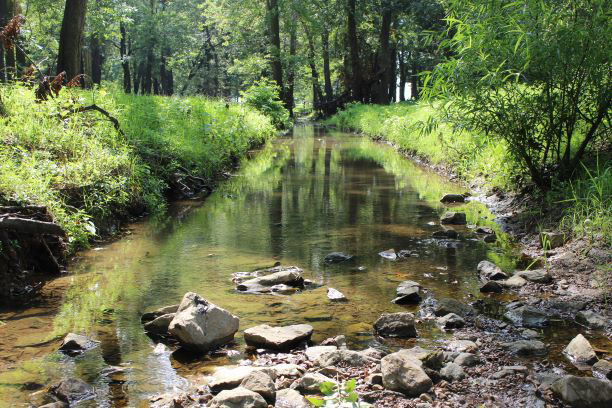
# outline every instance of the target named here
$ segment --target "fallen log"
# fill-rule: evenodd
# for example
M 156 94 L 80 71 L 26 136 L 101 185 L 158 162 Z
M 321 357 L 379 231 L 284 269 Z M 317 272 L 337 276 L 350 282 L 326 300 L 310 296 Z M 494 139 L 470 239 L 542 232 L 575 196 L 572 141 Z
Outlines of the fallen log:
M 58 225 L 54 223 L 34 220 L 30 219 L 14 217 L 5 217 L 0 219 L 0 229 L 11 230 L 21 233 L 34 235 L 37 234 L 45 234 L 61 236 L 65 236 L 64 230 Z

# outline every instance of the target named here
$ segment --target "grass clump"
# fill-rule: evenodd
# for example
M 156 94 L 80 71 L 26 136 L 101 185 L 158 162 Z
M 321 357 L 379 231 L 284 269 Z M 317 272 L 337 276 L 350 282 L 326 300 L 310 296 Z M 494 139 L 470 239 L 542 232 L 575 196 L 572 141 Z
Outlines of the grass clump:
M 111 88 L 98 90 L 94 93 L 65 88 L 58 97 L 44 102 L 37 102 L 32 89 L 19 85 L 3 85 L 0 90 L 6 111 L 0 118 L 0 201 L 5 204 L 31 204 L 46 206 L 55 221 L 66 230 L 71 250 L 84 246 L 96 232 L 96 225 L 110 217 L 124 217 L 133 212 L 154 211 L 164 206 L 169 177 L 179 168 L 199 177 L 209 179 L 235 161 L 253 145 L 261 143 L 273 136 L 275 129 L 268 118 L 252 109 L 220 101 L 201 98 L 172 98 L 126 95 Z M 94 102 L 119 120 L 125 135 L 120 135 L 106 118 L 95 112 L 68 114 L 70 107 L 87 105 Z

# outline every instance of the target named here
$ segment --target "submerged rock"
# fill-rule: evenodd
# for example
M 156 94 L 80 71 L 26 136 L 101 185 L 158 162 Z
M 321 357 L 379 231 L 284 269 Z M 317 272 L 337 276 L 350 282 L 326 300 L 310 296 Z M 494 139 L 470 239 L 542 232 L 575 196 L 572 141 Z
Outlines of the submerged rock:
M 465 202 L 465 196 L 461 194 L 446 194 L 441 198 L 440 202 L 445 203 L 461 203 Z
M 188 292 L 184 296 L 175 316 L 169 326 L 168 331 L 180 342 L 182 346 L 199 351 L 207 351 L 232 341 L 239 326 L 239 319 L 226 310 L 219 307 L 207 301 L 200 296 L 192 292 Z
M 394 249 L 390 249 L 385 251 L 379 252 L 379 254 L 378 255 L 386 259 L 395 261 L 396 259 L 397 261 L 397 255 Z
M 578 334 L 568 345 L 563 352 L 572 362 L 580 364 L 593 364 L 598 360 L 594 350 L 586 338 L 582 334 Z
M 515 325 L 530 328 L 539 328 L 548 325 L 549 319 L 545 312 L 530 306 L 521 306 L 510 310 L 503 315 Z
M 396 290 L 396 298 L 392 300 L 393 303 L 400 304 L 417 304 L 421 301 L 420 290 L 420 285 L 416 282 L 407 280 L 409 281 L 404 281 L 399 284 Z
M 439 300 L 434 308 L 434 314 L 437 316 L 444 316 L 450 313 L 453 313 L 463 317 L 470 315 L 475 313 L 475 310 L 471 306 L 454 299 L 450 298 L 443 298 Z
M 313 327 L 309 325 L 303 324 L 278 327 L 273 327 L 265 324 L 250 328 L 244 331 L 244 339 L 248 346 L 258 347 L 276 350 L 287 350 L 305 341 L 309 340 L 313 332 Z
M 272 292 L 274 287 L 276 287 L 277 291 L 282 289 L 281 285 L 297 288 L 304 288 L 304 280 L 302 276 L 302 269 L 292 266 L 290 267 L 278 267 L 272 268 L 266 271 L 275 271 L 266 275 L 256 277 L 242 282 L 237 285 L 237 290 L 259 293 L 267 293 Z
M 69 378 L 70 379 L 65 379 L 50 387 L 49 393 L 61 401 L 69 404 L 70 405 L 75 404 L 78 402 L 90 399 L 94 397 L 93 389 L 87 384 L 79 379 Z
M 59 348 L 59 349 L 69 355 L 73 356 L 81 353 L 95 347 L 98 343 L 85 336 L 79 335 L 74 333 L 70 333 L 65 336 Z
M 234 389 L 221 391 L 218 395 L 213 398 L 208 406 L 211 408 L 267 408 L 268 405 L 262 396 L 257 393 L 242 387 L 239 387 Z
M 150 333 L 157 334 L 162 334 L 167 333 L 170 324 L 176 315 L 175 313 L 169 313 L 158 317 L 144 324 L 145 331 Z
M 339 291 L 333 288 L 328 288 L 327 291 L 327 296 L 329 300 L 334 301 L 346 301 L 347 299 L 345 295 Z
M 607 361 L 602 359 L 595 363 L 592 368 L 592 372 L 594 377 L 602 379 L 612 380 L 612 362 Z
M 374 331 L 379 335 L 383 337 L 391 337 L 408 338 L 417 337 L 413 313 L 403 312 L 397 313 L 386 313 L 381 315 L 374 324 Z
M 463 225 L 467 224 L 466 215 L 465 213 L 455 212 L 448 212 L 443 215 L 443 216 L 440 221 L 441 224 L 452 225 Z
M 601 315 L 589 310 L 579 311 L 576 315 L 576 322 L 587 327 L 591 328 L 600 329 L 605 327 L 607 323 L 606 319 Z
M 151 312 L 148 312 L 144 313 L 141 317 L 141 322 L 144 323 L 154 320 L 156 318 L 166 314 L 172 313 L 176 313 L 178 309 L 179 305 L 180 304 L 174 304 L 176 305 L 171 305 L 163 307 Z
M 435 239 L 456 239 L 458 238 L 458 234 L 455 230 L 451 229 L 447 229 L 449 230 L 445 230 L 435 231 L 431 236 Z
M 420 362 L 401 352 L 397 352 L 385 356 L 381 361 L 381 369 L 383 384 L 386 389 L 394 391 L 400 392 L 410 397 L 416 397 L 429 391 L 434 384 L 430 378 L 421 367 Z
M 353 258 L 353 256 L 340 252 L 333 252 L 327 255 L 326 255 L 324 259 L 324 263 L 329 264 L 340 263 L 346 261 L 347 261 Z
M 505 348 L 507 348 L 510 352 L 519 356 L 542 356 L 547 354 L 547 349 L 544 343 L 540 341 L 536 340 L 518 340 L 513 342 L 504 344 Z
M 566 403 L 575 408 L 609 408 L 612 404 L 612 382 L 588 377 L 580 377 L 569 375 L 554 382 L 551 387 L 553 392 Z
M 477 269 L 481 277 L 481 278 L 489 280 L 500 280 L 507 279 L 507 274 L 502 271 L 498 266 L 493 263 L 489 261 L 484 260 L 478 263 Z

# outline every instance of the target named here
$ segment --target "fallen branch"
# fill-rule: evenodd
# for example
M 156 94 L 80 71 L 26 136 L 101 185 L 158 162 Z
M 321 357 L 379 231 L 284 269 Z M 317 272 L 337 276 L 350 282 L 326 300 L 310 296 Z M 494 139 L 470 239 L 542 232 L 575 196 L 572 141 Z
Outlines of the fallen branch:
M 13 217 L 0 218 L 0 229 L 11 230 L 21 233 L 30 234 L 45 234 L 61 236 L 65 236 L 64 230 L 58 225 L 54 223 L 34 220 L 30 219 Z
M 62 119 L 66 119 L 68 115 L 90 111 L 96 111 L 104 115 L 107 119 L 113 123 L 114 127 L 121 136 L 126 136 L 120 127 L 120 124 L 118 120 L 107 112 L 107 111 L 100 107 L 95 104 L 91 104 L 93 105 L 83 106 L 70 110 L 66 115 L 62 116 Z

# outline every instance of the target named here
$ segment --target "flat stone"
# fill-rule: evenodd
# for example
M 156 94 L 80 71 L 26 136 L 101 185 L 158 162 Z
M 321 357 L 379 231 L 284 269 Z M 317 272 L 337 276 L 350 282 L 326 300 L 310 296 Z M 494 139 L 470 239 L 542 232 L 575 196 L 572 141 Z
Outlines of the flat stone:
M 305 354 L 308 360 L 313 361 L 317 360 L 322 354 L 328 353 L 334 351 L 338 349 L 336 346 L 312 346 L 314 347 L 310 347 L 305 350 Z
M 467 352 L 474 352 L 479 348 L 473 341 L 469 340 L 454 340 L 449 342 L 447 346 L 448 350 L 450 351 L 462 353 Z
M 169 313 L 160 316 L 144 324 L 144 328 L 146 332 L 157 334 L 163 334 L 167 333 L 170 324 L 174 318 L 176 314 L 174 313 Z
M 391 337 L 408 338 L 417 337 L 417 334 L 414 321 L 414 317 L 413 313 L 403 312 L 397 313 L 386 313 L 381 315 L 374 324 L 374 331 L 379 335 L 383 337 Z
M 519 356 L 542 356 L 547 354 L 547 349 L 544 343 L 540 341 L 536 340 L 518 340 L 513 342 L 504 344 L 505 347 L 512 353 Z
M 503 292 L 503 286 L 499 283 L 498 282 L 493 280 L 489 280 L 480 286 L 479 290 L 483 293 L 499 293 Z
M 274 408 L 311 408 L 311 406 L 304 396 L 303 396 L 297 391 L 293 389 L 284 389 L 277 391 Z
M 465 379 L 466 375 L 463 369 L 460 365 L 450 362 L 452 363 L 448 363 L 441 369 L 440 374 L 442 378 L 449 382 L 458 381 Z
M 588 377 L 580 377 L 568 375 L 554 382 L 551 387 L 552 391 L 563 401 L 573 407 L 578 408 L 609 408 L 612 404 L 612 382 Z
M 552 278 L 548 271 L 544 269 L 536 269 L 532 270 L 519 271 L 515 274 L 531 282 L 545 284 L 552 282 Z
M 581 311 L 577 312 L 576 317 L 576 322 L 587 327 L 597 329 L 601 329 L 605 327 L 608 323 L 606 319 L 601 315 L 589 310 L 584 310 L 586 311 Z
M 389 390 L 400 392 L 410 397 L 416 397 L 423 393 L 427 392 L 431 389 L 433 382 L 427 375 L 418 362 L 409 356 L 400 352 L 396 352 L 385 356 L 381 361 L 381 370 L 384 387 Z
M 208 383 L 209 387 L 214 394 L 223 390 L 232 389 L 240 385 L 245 378 L 254 371 L 254 367 L 250 366 L 245 366 L 229 367 L 223 366 L 216 369 Z
M 379 256 L 380 256 L 386 259 L 395 261 L 396 259 L 397 261 L 397 255 L 394 249 L 390 249 L 385 251 L 379 252 Z
M 396 298 L 391 302 L 398 304 L 418 304 L 421 300 L 420 291 L 421 287 L 417 282 L 411 281 L 402 281 L 398 286 L 396 290 Z
M 242 387 L 239 387 L 234 389 L 222 391 L 210 401 L 209 408 L 267 408 L 268 405 L 263 397 L 257 393 Z
M 254 370 L 244 378 L 240 385 L 242 387 L 257 393 L 262 396 L 265 400 L 269 402 L 273 402 L 275 398 L 276 390 L 275 384 L 272 378 L 268 374 L 261 370 Z
M 434 308 L 434 314 L 437 316 L 444 316 L 450 313 L 456 314 L 462 317 L 476 313 L 471 306 L 457 300 L 450 298 L 441 298 L 436 304 Z
M 324 257 L 324 263 L 329 264 L 339 263 L 347 261 L 353 258 L 353 256 L 340 252 L 332 252 Z
M 547 326 L 549 322 L 548 316 L 542 311 L 530 306 L 522 306 L 509 310 L 503 315 L 515 325 L 520 327 L 537 328 Z
M 514 289 L 518 289 L 522 287 L 526 284 L 527 284 L 527 280 L 517 275 L 513 275 L 513 276 L 506 280 L 500 281 L 501 285 L 505 287 Z
M 441 224 L 452 225 L 466 225 L 467 223 L 466 215 L 465 213 L 455 212 L 446 212 L 442 217 L 440 221 Z
M 274 366 L 268 367 L 264 367 L 264 369 L 269 369 L 274 373 L 276 377 L 297 378 L 302 376 L 305 370 L 300 366 L 296 364 L 288 363 L 281 363 L 283 364 L 278 364 Z
M 339 349 L 331 352 L 323 353 L 316 359 L 315 364 L 320 367 L 335 367 L 339 365 L 345 365 L 353 367 L 360 367 L 377 363 L 376 359 L 356 351 Z
M 454 313 L 450 313 L 442 317 L 437 318 L 437 322 L 442 328 L 447 329 L 460 328 L 465 325 L 465 320 L 460 316 Z
M 612 362 L 603 359 L 598 361 L 593 365 L 592 370 L 593 376 L 597 378 L 602 379 L 612 380 Z
M 171 313 L 176 313 L 178 309 L 179 305 L 180 304 L 174 304 L 176 305 L 171 305 L 162 307 L 155 310 L 156 311 L 148 312 L 144 313 L 141 317 L 141 322 L 144 323 L 152 320 L 160 316 Z
M 345 295 L 339 291 L 333 288 L 328 288 L 327 291 L 327 296 L 329 300 L 334 301 L 346 301 L 347 299 Z
M 313 327 L 309 325 L 303 324 L 278 327 L 273 327 L 265 324 L 250 328 L 244 331 L 244 339 L 248 346 L 258 347 L 276 350 L 287 350 L 305 341 L 309 340 L 313 332 Z
M 465 202 L 465 196 L 461 194 L 446 194 L 441 198 L 440 202 L 445 203 L 461 203 Z
M 568 345 L 563 352 L 572 362 L 580 364 L 593 364 L 597 361 L 597 357 L 592 347 L 586 338 L 582 334 L 578 334 Z
M 508 275 L 501 270 L 498 266 L 491 262 L 486 260 L 482 260 L 477 266 L 477 269 L 481 278 L 489 280 L 503 280 L 508 278 Z
M 304 280 L 302 276 L 302 271 L 300 268 L 293 266 L 288 267 L 277 267 L 269 269 L 275 272 L 260 276 L 238 283 L 236 289 L 239 291 L 244 291 L 256 293 L 267 293 L 272 292 L 272 287 L 280 288 L 279 284 L 297 288 L 304 288 Z

